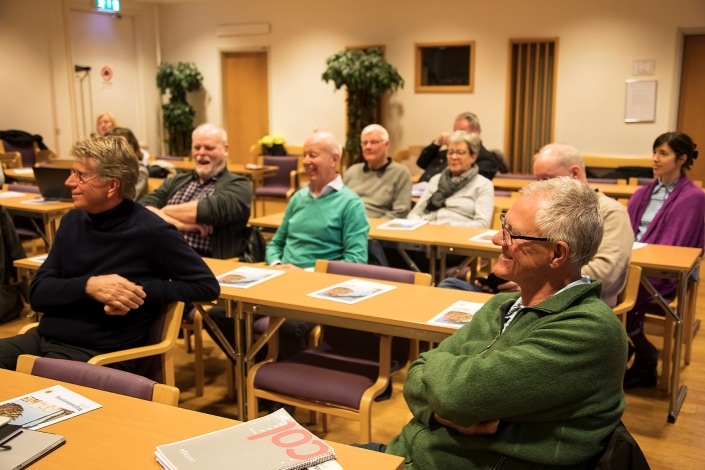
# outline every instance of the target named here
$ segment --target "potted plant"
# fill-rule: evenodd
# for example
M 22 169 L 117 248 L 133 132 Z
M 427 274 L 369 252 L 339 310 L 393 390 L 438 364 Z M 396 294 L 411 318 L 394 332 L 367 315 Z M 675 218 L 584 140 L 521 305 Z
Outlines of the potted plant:
M 188 103 L 186 96 L 188 92 L 197 91 L 202 87 L 203 78 L 194 63 L 179 62 L 178 64 L 163 63 L 159 66 L 157 74 L 157 85 L 162 95 L 169 92 L 169 101 L 162 105 L 164 125 L 167 135 L 165 141 L 170 155 L 179 156 L 189 155 L 191 146 L 191 136 L 195 114 L 194 108 Z
M 365 49 L 354 49 L 341 51 L 327 59 L 327 68 L 321 77 L 326 83 L 332 81 L 336 90 L 345 86 L 347 90 L 347 129 L 345 149 L 348 165 L 361 161 L 360 134 L 363 128 L 370 124 L 379 122 L 380 117 L 378 114 L 380 98 L 386 93 L 403 87 L 404 81 L 395 68 L 385 60 L 381 50 L 377 47 Z

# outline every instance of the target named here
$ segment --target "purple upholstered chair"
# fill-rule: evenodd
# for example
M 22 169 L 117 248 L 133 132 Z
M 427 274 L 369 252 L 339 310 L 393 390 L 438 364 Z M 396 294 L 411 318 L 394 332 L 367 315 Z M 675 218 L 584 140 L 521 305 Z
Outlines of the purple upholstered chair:
M 101 354 L 93 357 L 87 361 L 89 364 L 106 365 L 129 360 L 134 360 L 136 365 L 135 373 L 153 380 L 153 381 L 173 386 L 175 384 L 173 347 L 177 340 L 184 308 L 184 302 L 172 302 L 164 307 L 163 312 L 152 325 L 149 332 L 146 345 L 138 347 Z M 26 333 L 32 329 L 38 327 L 38 322 L 25 325 L 20 331 L 20 334 Z
M 256 202 L 263 202 L 263 213 L 265 213 L 264 204 L 267 200 L 275 200 L 287 202 L 294 193 L 299 187 L 299 169 L 298 171 L 299 160 L 299 156 L 261 156 L 262 165 L 269 166 L 274 166 L 278 167 L 276 174 L 270 177 L 266 177 L 260 187 L 255 188 L 255 196 Z
M 161 384 L 139 375 L 120 370 L 77 361 L 36 356 L 24 354 L 19 356 L 16 369 L 19 372 L 66 382 L 124 395 L 174 406 L 178 405 L 179 389 L 175 387 Z
M 5 152 L 19 152 L 22 156 L 22 167 L 33 167 L 36 161 L 36 155 L 39 150 L 38 145 L 34 142 L 23 144 L 14 143 L 3 139 L 2 144 Z
M 343 328 L 322 325 L 321 341 L 318 346 L 312 347 L 281 362 L 271 362 L 271 358 L 254 366 L 249 372 L 247 377 L 248 419 L 256 419 L 258 412 L 258 399 L 263 398 L 324 413 L 324 431 L 327 427 L 326 414 L 360 420 L 360 442 L 369 442 L 371 435 L 371 406 L 374 401 L 386 388 L 392 373 L 404 367 L 409 360 L 410 340 Z M 431 278 L 428 274 L 387 267 L 343 262 L 317 260 L 315 271 L 366 278 L 416 284 L 431 285 Z

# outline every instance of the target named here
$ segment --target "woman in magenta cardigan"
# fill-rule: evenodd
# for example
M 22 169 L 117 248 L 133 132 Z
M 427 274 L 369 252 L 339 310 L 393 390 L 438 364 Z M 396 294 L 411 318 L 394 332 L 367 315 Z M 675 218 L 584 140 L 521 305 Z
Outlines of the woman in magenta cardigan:
M 657 244 L 705 248 L 705 192 L 685 175 L 684 171 L 690 168 L 698 153 L 696 145 L 688 135 L 680 132 L 669 132 L 661 135 L 654 141 L 653 148 L 652 166 L 655 179 L 652 183 L 639 189 L 629 200 L 628 211 L 636 241 Z M 642 287 L 636 305 L 628 317 L 628 333 L 634 345 L 635 359 L 633 365 L 625 374 L 624 388 L 653 387 L 657 381 L 658 350 L 647 340 L 643 330 L 644 314 L 651 302 L 651 297 Z M 649 280 L 665 299 L 674 299 L 677 288 L 677 280 L 651 277 Z

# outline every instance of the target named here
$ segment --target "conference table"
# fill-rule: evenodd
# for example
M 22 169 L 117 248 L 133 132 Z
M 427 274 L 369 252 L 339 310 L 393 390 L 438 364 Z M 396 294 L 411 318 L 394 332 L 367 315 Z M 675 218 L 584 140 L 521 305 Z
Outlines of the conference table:
M 226 301 L 226 314 L 235 319 L 235 344 L 232 351 L 226 351 L 235 367 L 235 373 L 238 413 L 239 419 L 245 419 L 246 387 L 245 378 L 257 352 L 266 342 L 281 322 L 270 322 L 270 330 L 263 334 L 257 342 L 253 342 L 252 325 L 254 315 L 266 315 L 279 319 L 292 319 L 348 328 L 380 334 L 439 343 L 457 329 L 447 326 L 428 323 L 433 317 L 460 300 L 484 303 L 490 298 L 489 294 L 440 289 L 434 287 L 374 280 L 379 283 L 393 285 L 394 289 L 356 303 L 349 304 L 313 297 L 309 294 L 354 278 L 348 276 L 300 270 L 285 270 L 284 274 L 244 289 L 221 285 L 220 299 Z M 216 277 L 246 264 L 232 261 L 204 258 Z M 204 321 L 212 322 L 208 316 L 204 315 Z M 283 269 L 262 267 L 266 269 Z
M 144 400 L 18 372 L 0 369 L 0 402 L 59 384 L 102 405 L 99 409 L 47 426 L 41 430 L 65 436 L 66 443 L 35 463 L 32 468 L 54 470 L 87 468 L 134 469 L 161 469 L 154 455 L 156 446 L 182 440 L 229 427 L 240 423 L 235 420 Z M 403 458 L 327 441 L 335 449 L 337 462 L 344 468 L 364 470 L 371 469 L 403 469 Z M 238 452 L 235 446 L 231 452 Z
M 0 205 L 4 206 L 11 215 L 25 216 L 34 221 L 34 218 L 41 218 L 43 227 L 35 226 L 37 230 L 42 236 L 47 246 L 50 247 L 53 242 L 61 217 L 74 207 L 73 202 L 48 201 L 41 201 L 39 194 L 22 193 L 13 191 L 0 191 Z

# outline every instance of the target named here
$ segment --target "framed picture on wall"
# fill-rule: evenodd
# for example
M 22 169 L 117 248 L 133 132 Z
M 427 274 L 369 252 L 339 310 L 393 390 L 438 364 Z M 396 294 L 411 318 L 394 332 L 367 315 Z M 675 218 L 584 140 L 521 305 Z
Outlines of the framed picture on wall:
M 474 91 L 474 74 L 475 42 L 470 40 L 465 42 L 421 43 L 415 44 L 415 92 L 420 93 L 470 93 Z

